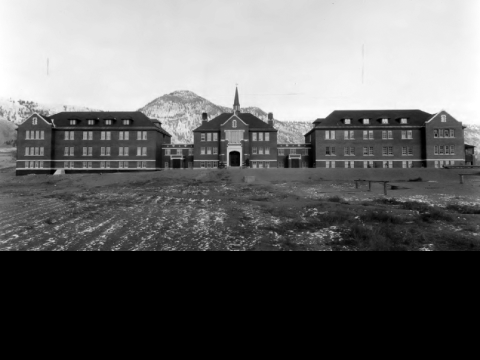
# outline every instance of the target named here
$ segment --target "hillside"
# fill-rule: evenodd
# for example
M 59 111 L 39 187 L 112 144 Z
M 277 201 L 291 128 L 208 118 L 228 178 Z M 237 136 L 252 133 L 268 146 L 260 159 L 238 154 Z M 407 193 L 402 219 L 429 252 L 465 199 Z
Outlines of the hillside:
M 10 145 L 6 143 L 8 143 L 13 142 L 16 137 L 15 124 L 6 120 L 0 118 L 0 146 L 5 145 Z

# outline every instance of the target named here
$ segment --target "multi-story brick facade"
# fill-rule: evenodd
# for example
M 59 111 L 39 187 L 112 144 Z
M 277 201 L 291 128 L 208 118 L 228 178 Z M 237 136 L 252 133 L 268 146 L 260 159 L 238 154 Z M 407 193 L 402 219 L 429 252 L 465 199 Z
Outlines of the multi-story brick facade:
M 465 165 L 464 129 L 463 124 L 444 111 L 434 115 L 418 110 L 376 111 L 336 111 L 324 119 L 319 119 L 314 122 L 314 128 L 305 135 L 306 140 L 311 146 L 313 156 L 310 163 L 310 167 L 325 168 L 409 168 L 432 167 L 441 168 L 445 166 Z
M 209 121 L 206 112 L 202 116 L 203 124 L 194 131 L 194 169 L 215 168 L 222 164 L 228 167 L 237 167 L 246 166 L 256 168 L 278 168 L 277 131 L 273 125 L 273 114 L 269 114 L 269 122 L 265 122 L 251 114 L 241 112 L 239 98 L 237 89 L 234 106 L 232 113 L 224 113 Z
M 65 112 L 49 117 L 42 116 L 37 114 L 33 115 L 17 127 L 17 175 L 38 174 L 49 174 L 62 168 L 68 173 L 91 172 L 107 172 L 150 171 L 162 168 L 164 163 L 163 144 L 170 144 L 171 136 L 161 126 L 159 121 L 150 119 L 140 112 L 69 113 Z
M 208 114 L 203 113 L 201 126 L 194 130 L 194 144 L 171 144 L 171 135 L 164 130 L 159 121 L 150 119 L 140 112 L 122 112 L 62 113 L 48 117 L 36 114 L 31 116 L 18 126 L 17 175 L 38 174 L 50 174 L 62 168 L 68 173 L 147 171 L 167 169 L 214 169 L 221 165 L 232 168 L 245 166 L 256 169 L 287 168 L 405 168 L 441 168 L 475 163 L 473 146 L 465 150 L 463 124 L 444 111 L 434 115 L 418 110 L 335 111 L 326 118 L 315 121 L 313 129 L 305 135 L 305 144 L 278 144 L 273 114 L 269 114 L 266 122 L 251 114 L 241 112 L 239 97 L 237 89 L 232 113 L 224 113 L 209 121 Z

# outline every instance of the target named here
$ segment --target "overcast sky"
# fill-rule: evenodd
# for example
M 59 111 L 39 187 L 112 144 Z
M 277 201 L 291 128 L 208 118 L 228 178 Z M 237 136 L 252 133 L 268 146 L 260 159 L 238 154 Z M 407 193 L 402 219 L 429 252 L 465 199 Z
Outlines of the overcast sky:
M 46 103 L 80 105 L 108 110 L 136 110 L 159 96 L 178 90 L 190 90 L 220 105 L 233 106 L 235 83 L 239 84 L 242 106 L 257 106 L 272 112 L 281 120 L 313 120 L 326 116 L 335 109 L 418 108 L 432 113 L 445 109 L 462 121 L 480 124 L 476 108 L 480 102 L 480 0 L 80 0 L 0 0 L 0 96 L 26 99 Z M 47 58 L 50 58 L 50 75 L 47 77 Z M 363 71 L 362 50 L 365 46 L 365 66 Z

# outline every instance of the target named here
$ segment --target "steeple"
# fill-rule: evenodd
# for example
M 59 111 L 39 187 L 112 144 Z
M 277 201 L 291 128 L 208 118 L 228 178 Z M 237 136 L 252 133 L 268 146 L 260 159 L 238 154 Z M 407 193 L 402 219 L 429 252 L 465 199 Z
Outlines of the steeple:
M 237 86 L 236 91 L 234 105 L 233 109 L 235 113 L 240 112 L 240 104 L 239 97 L 238 88 Z

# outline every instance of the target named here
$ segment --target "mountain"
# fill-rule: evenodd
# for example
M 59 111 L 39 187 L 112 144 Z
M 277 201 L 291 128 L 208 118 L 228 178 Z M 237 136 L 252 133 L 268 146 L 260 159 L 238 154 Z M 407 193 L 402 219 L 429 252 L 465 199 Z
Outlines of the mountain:
M 201 114 L 206 111 L 211 119 L 223 113 L 228 113 L 232 112 L 232 108 L 216 105 L 190 91 L 177 91 L 156 99 L 139 110 L 151 118 L 161 120 L 163 128 L 173 135 L 172 143 L 193 143 L 193 130 L 202 124 Z M 304 143 L 304 134 L 312 128 L 311 122 L 287 122 L 275 121 L 275 126 L 279 131 L 278 143 Z M 266 112 L 256 107 L 242 108 L 242 112 L 250 113 L 267 122 L 268 116 Z

